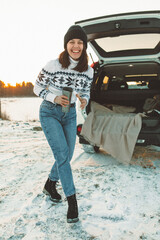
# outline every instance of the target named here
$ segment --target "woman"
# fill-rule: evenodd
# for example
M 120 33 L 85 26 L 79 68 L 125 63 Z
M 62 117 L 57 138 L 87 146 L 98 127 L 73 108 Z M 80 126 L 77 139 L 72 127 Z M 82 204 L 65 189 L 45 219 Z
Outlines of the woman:
M 56 188 L 56 182 L 60 179 L 64 193 L 68 202 L 67 223 L 78 222 L 78 209 L 76 197 L 76 192 L 74 184 L 70 162 L 72 158 L 74 150 L 76 138 L 76 112 L 75 103 L 78 96 L 81 103 L 80 107 L 84 109 L 88 102 L 90 94 L 90 87 L 93 77 L 93 69 L 88 64 L 88 57 L 86 52 L 87 46 L 87 36 L 83 29 L 77 25 L 73 25 L 68 30 L 64 37 L 64 51 L 60 54 L 58 59 L 50 61 L 41 71 L 36 81 L 34 88 L 34 93 L 44 99 L 40 107 L 40 120 L 43 131 L 54 155 L 55 161 L 43 190 L 44 193 L 50 196 L 51 200 L 55 202 L 61 202 L 61 197 Z M 63 87 L 70 87 L 73 89 L 71 101 L 64 95 L 62 93 Z M 66 113 L 61 110 L 65 107 L 70 104 L 70 110 Z

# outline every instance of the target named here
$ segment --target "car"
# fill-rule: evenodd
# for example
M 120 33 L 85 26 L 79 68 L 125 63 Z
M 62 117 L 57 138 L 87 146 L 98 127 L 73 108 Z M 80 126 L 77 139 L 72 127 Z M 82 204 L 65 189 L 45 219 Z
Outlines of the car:
M 155 97 L 160 95 L 160 11 L 145 11 L 143 12 L 135 12 L 118 14 L 93 18 L 74 22 L 83 28 L 87 35 L 89 44 L 93 51 L 96 55 L 98 60 L 97 62 L 93 62 L 92 66 L 94 70 L 94 76 L 90 91 L 90 100 L 88 105 L 84 114 L 85 119 L 91 110 L 90 106 L 93 101 L 101 105 L 110 104 L 135 107 L 135 113 L 144 112 L 144 105 L 148 99 L 154 99 Z M 160 146 L 160 107 L 147 112 L 149 116 L 145 117 L 142 117 L 142 126 L 138 136 L 136 144 L 144 146 L 149 145 L 153 145 Z M 92 150 L 98 152 L 100 146 L 92 145 L 81 135 L 82 124 L 77 125 L 77 134 L 81 143 L 86 151 L 87 147 L 92 147 Z

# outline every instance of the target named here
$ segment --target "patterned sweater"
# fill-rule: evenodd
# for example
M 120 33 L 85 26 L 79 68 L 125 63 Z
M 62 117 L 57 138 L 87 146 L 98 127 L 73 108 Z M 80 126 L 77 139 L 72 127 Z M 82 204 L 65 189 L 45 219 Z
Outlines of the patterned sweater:
M 88 102 L 90 95 L 90 88 L 93 78 L 93 70 L 89 65 L 87 71 L 81 73 L 72 69 L 76 66 L 77 62 L 70 58 L 71 63 L 67 69 L 62 68 L 61 64 L 60 64 L 58 59 L 49 61 L 39 74 L 34 86 L 34 93 L 38 96 L 44 99 L 53 103 L 56 96 L 58 96 L 62 95 L 62 88 L 65 87 L 69 87 L 73 88 L 72 98 L 71 99 L 71 103 L 77 102 L 76 101 L 77 97 L 76 96 L 77 92 L 82 98 L 85 98 Z

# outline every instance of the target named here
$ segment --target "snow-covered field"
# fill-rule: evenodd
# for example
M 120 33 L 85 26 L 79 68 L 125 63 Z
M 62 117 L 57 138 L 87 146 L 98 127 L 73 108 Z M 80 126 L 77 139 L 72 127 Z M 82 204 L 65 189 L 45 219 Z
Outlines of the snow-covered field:
M 63 197 L 62 203 L 55 204 L 46 196 L 42 192 L 43 187 L 54 160 L 50 149 L 42 131 L 37 131 L 40 125 L 39 121 L 4 121 L 0 120 L 0 174 L 1 178 L 0 185 L 0 240 L 16 240 L 20 239 L 27 240 L 111 240 L 160 240 L 160 147 L 151 146 L 149 147 L 136 147 L 134 153 L 130 166 L 122 165 L 102 150 L 97 154 L 85 153 L 78 142 L 78 137 L 72 162 L 72 166 L 76 189 L 79 208 L 79 215 L 80 221 L 74 224 L 68 224 L 66 221 L 67 203 L 60 184 L 58 186 L 58 191 Z

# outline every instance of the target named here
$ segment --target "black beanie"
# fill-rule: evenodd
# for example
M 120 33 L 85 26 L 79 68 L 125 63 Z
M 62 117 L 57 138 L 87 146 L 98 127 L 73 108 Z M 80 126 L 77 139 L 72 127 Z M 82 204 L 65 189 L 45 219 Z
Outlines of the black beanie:
M 66 48 L 67 43 L 72 39 L 81 39 L 83 42 L 86 48 L 87 48 L 87 36 L 84 30 L 78 25 L 72 25 L 68 30 L 64 37 L 64 48 Z

